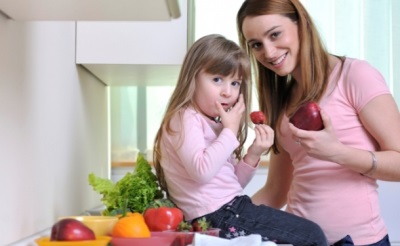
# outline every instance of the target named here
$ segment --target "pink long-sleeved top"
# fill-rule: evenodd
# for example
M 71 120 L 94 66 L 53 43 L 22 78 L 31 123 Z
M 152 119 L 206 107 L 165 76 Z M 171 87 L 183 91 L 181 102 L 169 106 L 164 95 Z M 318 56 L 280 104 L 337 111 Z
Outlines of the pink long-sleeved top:
M 350 169 L 332 162 L 316 159 L 307 155 L 306 151 L 292 139 L 288 126 L 288 120 L 286 116 L 282 123 L 281 133 L 279 139 L 283 147 L 290 155 L 293 161 L 294 170 L 292 184 L 288 196 L 287 211 L 314 221 L 321 226 L 331 244 L 350 234 L 356 246 L 361 245 L 371 244 L 380 240 L 388 233 L 381 215 L 377 190 L 378 186 L 376 180 L 361 174 Z M 344 144 L 355 148 L 374 151 L 379 148 L 377 143 L 363 126 L 358 116 L 360 112 L 367 103 L 377 96 L 390 93 L 384 79 L 379 72 L 364 61 L 346 58 L 342 72 L 337 83 L 335 81 L 338 77 L 340 69 L 340 64 L 336 65 L 330 78 L 330 87 L 320 102 L 320 106 L 330 117 L 338 140 Z M 367 165 L 372 165 L 372 160 Z
M 254 176 L 257 166 L 253 167 L 247 164 L 242 160 L 238 161 L 232 156 L 233 151 L 238 147 L 239 143 L 236 137 L 230 129 L 224 128 L 221 123 L 217 123 L 201 115 L 193 109 L 189 108 L 182 110 L 174 116 L 170 123 L 173 130 L 176 130 L 175 134 L 169 134 L 164 128 L 161 141 L 161 165 L 164 171 L 165 176 L 171 200 L 183 211 L 186 220 L 190 220 L 208 214 L 217 210 L 237 196 L 242 194 L 244 188 Z M 179 117 L 183 117 L 181 122 Z

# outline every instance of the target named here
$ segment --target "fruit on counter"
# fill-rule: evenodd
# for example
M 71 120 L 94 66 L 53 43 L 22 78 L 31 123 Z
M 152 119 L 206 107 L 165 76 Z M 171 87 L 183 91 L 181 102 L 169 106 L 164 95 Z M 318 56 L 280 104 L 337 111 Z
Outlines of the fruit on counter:
M 214 236 L 219 237 L 220 228 L 212 228 L 211 223 L 207 221 L 205 217 L 203 217 L 193 221 L 190 225 L 190 223 L 186 221 L 182 221 L 179 225 L 176 231 L 167 231 L 168 233 L 172 233 L 177 236 L 178 242 L 182 245 L 191 245 L 193 240 L 196 233 L 204 234 L 210 236 Z
M 207 218 L 203 217 L 202 218 L 195 220 L 192 223 L 193 231 L 197 232 L 202 231 L 207 231 L 210 227 L 211 229 L 210 223 L 205 219 Z
M 183 212 L 173 204 L 170 200 L 166 199 L 155 199 L 144 212 L 144 218 L 146 223 L 151 231 L 159 231 L 172 230 L 176 230 L 178 226 L 183 220 Z
M 203 217 L 192 221 L 192 223 L 191 224 L 185 221 L 183 221 L 179 224 L 177 229 L 175 230 L 178 231 L 199 232 L 202 232 L 207 231 L 212 228 L 211 224 L 207 221 L 205 217 Z
M 53 241 L 75 241 L 92 240 L 96 240 L 94 232 L 80 221 L 75 219 L 70 218 L 66 218 L 60 220 L 53 225 L 51 231 L 51 235 L 50 240 Z
M 294 114 L 290 117 L 289 122 L 291 123 L 298 128 L 305 130 L 316 131 L 322 130 L 324 127 L 322 119 L 320 113 L 320 108 L 317 103 L 313 102 L 307 102 L 299 107 Z
M 149 238 L 151 235 L 149 228 L 145 222 L 143 215 L 139 213 L 135 212 L 136 213 L 132 213 L 128 216 L 120 218 L 116 224 L 115 224 L 111 233 L 112 237 L 134 238 Z
M 266 122 L 266 117 L 262 111 L 254 111 L 250 113 L 250 117 L 251 121 L 255 124 L 265 124 Z

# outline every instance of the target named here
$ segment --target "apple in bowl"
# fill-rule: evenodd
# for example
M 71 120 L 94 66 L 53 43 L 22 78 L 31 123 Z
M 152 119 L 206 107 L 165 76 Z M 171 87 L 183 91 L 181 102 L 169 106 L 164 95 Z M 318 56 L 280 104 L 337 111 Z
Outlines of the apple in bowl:
M 51 231 L 51 235 L 50 240 L 53 241 L 76 241 L 91 240 L 95 240 L 96 238 L 94 232 L 80 221 L 70 218 L 66 218 L 60 220 L 53 225 Z

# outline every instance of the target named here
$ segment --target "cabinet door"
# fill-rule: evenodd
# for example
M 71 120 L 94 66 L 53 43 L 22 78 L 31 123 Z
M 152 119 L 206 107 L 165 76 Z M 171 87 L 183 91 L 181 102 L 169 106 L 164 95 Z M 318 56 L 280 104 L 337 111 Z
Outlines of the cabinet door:
M 186 1 L 181 1 L 181 17 L 167 21 L 106 21 L 102 22 L 82 21 L 77 22 L 77 44 L 76 64 L 137 64 L 172 65 L 181 64 L 187 49 L 187 7 Z

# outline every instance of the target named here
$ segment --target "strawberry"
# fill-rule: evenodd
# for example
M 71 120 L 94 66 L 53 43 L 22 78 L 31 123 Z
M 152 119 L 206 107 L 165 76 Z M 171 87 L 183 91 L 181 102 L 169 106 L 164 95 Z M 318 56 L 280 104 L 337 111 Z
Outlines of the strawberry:
M 177 228 L 177 231 L 186 231 L 193 232 L 193 226 L 187 222 L 185 221 L 181 221 Z
M 197 232 L 200 231 L 207 231 L 211 226 L 209 222 L 208 221 L 207 222 L 205 217 L 203 217 L 201 218 L 196 220 L 192 222 L 193 231 Z
M 254 124 L 265 124 L 266 122 L 266 118 L 263 112 L 259 111 L 255 111 L 251 112 L 250 116 L 251 120 Z

